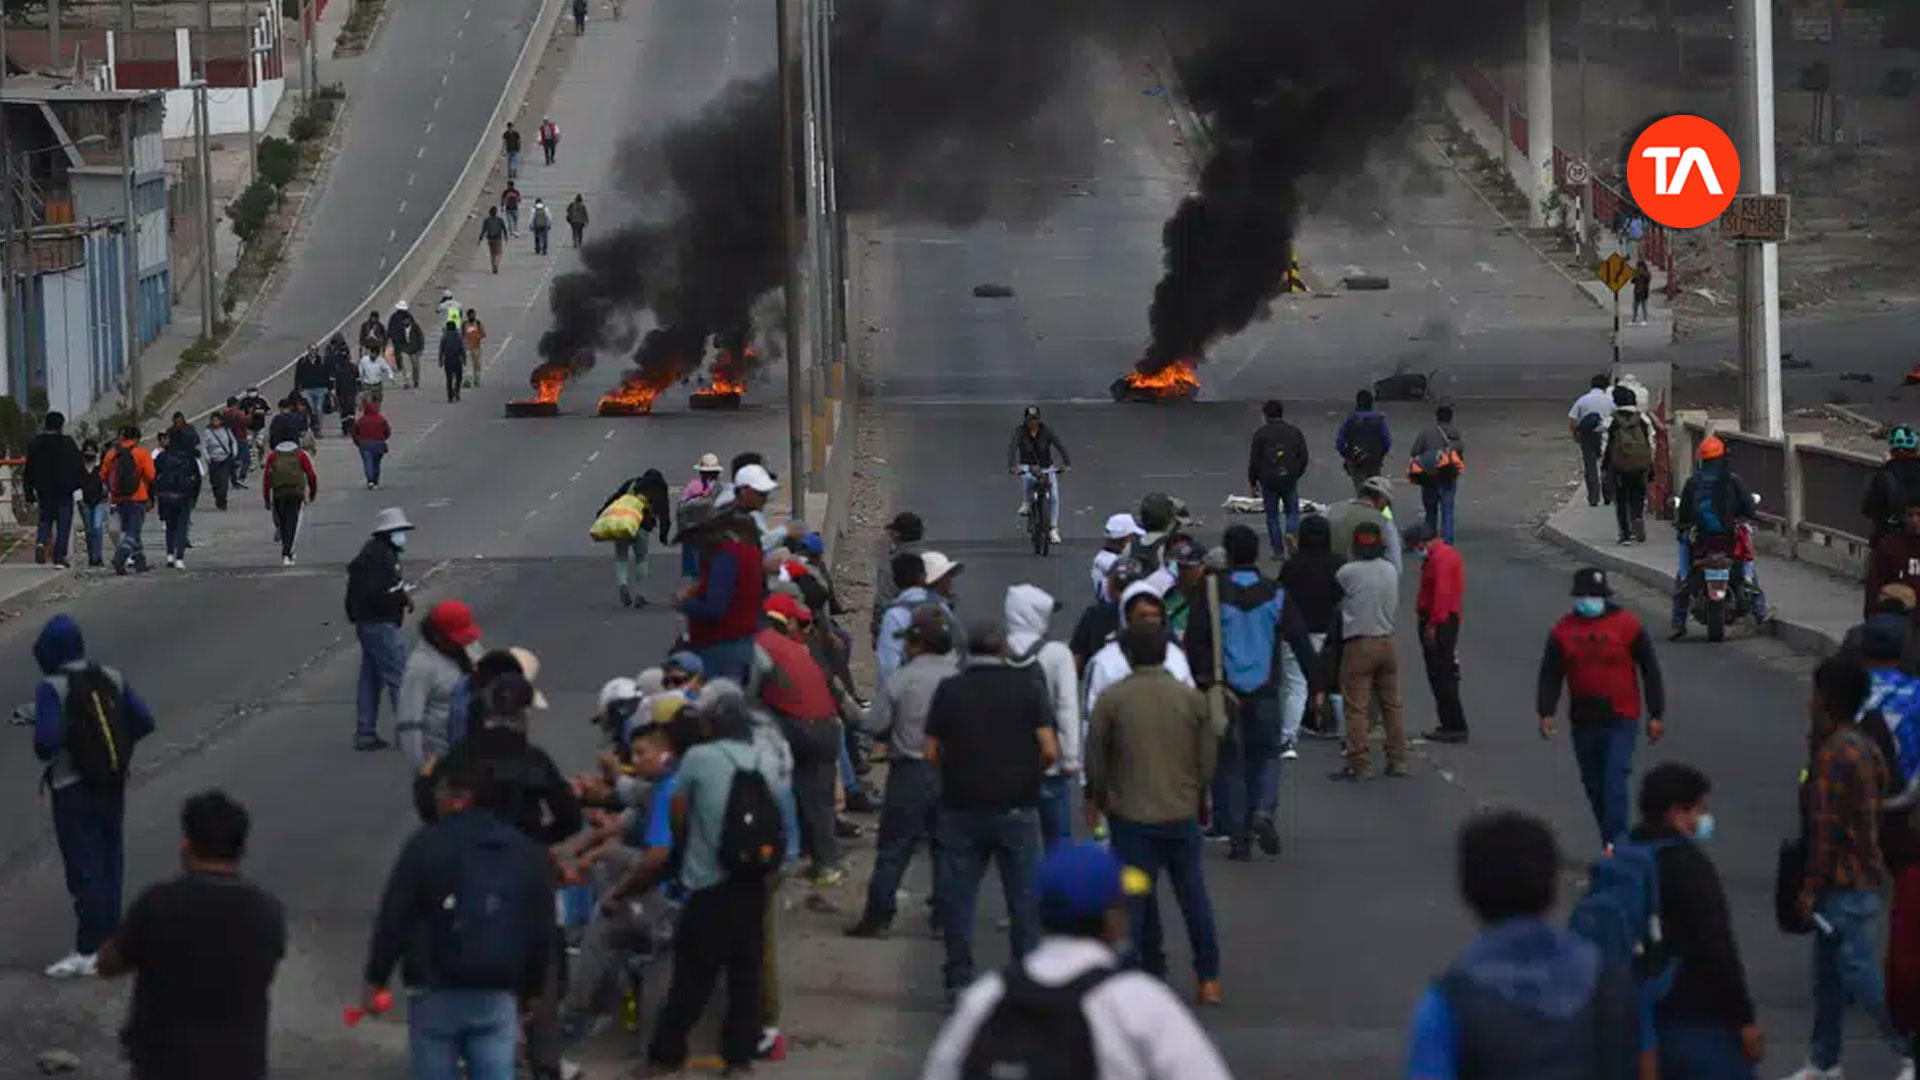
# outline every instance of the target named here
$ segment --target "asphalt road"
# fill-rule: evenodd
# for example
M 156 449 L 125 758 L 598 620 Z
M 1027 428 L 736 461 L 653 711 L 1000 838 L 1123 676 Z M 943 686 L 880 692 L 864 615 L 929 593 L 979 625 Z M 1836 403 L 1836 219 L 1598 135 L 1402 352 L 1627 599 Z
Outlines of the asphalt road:
M 1783 398 L 1788 409 L 1837 403 L 1887 422 L 1913 422 L 1920 413 L 1920 391 L 1900 385 L 1906 374 L 1920 365 L 1920 313 L 1896 308 L 1883 311 L 1829 313 L 1783 320 L 1781 336 Z M 1726 326 L 1674 344 L 1665 351 L 1679 371 L 1718 372 L 1737 359 L 1737 331 Z M 1728 403 L 1737 400 L 1737 385 L 1730 377 Z M 1871 382 L 1856 381 L 1861 374 L 1871 377 Z
M 348 124 L 325 183 L 308 207 L 306 235 L 282 270 L 273 297 L 242 326 L 216 379 L 195 386 L 183 407 L 206 408 L 281 367 L 356 311 L 419 236 L 457 180 L 493 112 L 540 7 L 538 0 L 450 0 L 437 3 L 393 5 L 371 50 L 358 61 L 348 103 Z M 378 305 L 384 314 L 398 297 L 384 297 Z

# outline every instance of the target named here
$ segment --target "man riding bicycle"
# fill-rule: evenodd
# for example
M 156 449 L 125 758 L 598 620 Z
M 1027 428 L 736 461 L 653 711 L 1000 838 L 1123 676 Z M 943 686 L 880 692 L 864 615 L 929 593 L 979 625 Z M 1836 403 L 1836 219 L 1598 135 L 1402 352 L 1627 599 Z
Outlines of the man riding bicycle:
M 1030 513 L 1029 505 L 1034 477 L 1054 465 L 1054 451 L 1059 453 L 1059 469 L 1063 472 L 1071 467 L 1069 455 L 1064 445 L 1050 427 L 1043 423 L 1038 406 L 1027 406 L 1022 421 L 1013 434 L 1008 450 L 1008 469 L 1022 477 L 1022 494 L 1018 512 L 1023 517 Z M 1058 528 L 1061 502 L 1058 474 L 1053 477 L 1050 529 L 1050 538 L 1053 543 L 1062 542 Z
M 1752 596 L 1751 610 L 1756 622 L 1765 622 L 1765 601 L 1751 559 L 1750 544 L 1743 543 L 1737 529 L 1742 521 L 1752 521 L 1754 503 L 1742 481 L 1725 460 L 1725 444 L 1717 437 L 1709 435 L 1701 441 L 1698 451 L 1699 464 L 1678 495 L 1675 524 L 1678 535 L 1678 564 L 1672 615 L 1672 640 L 1686 636 L 1689 599 L 1687 586 L 1696 550 L 1723 550 L 1735 559 L 1731 584 L 1736 590 L 1744 584 Z

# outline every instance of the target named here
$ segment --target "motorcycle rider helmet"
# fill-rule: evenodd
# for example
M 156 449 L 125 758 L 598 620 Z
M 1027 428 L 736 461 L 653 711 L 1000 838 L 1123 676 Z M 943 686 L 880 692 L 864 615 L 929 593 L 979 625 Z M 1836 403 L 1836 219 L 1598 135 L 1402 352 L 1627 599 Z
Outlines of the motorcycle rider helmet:
M 1142 529 L 1149 533 L 1163 533 L 1174 523 L 1177 512 L 1177 506 L 1171 497 L 1163 493 L 1155 492 L 1145 496 L 1140 504 L 1136 518 Z
M 1716 436 L 1710 435 L 1703 439 L 1698 448 L 1699 459 L 1704 462 L 1719 459 L 1725 455 L 1725 444 Z
M 1913 426 L 1906 424 L 1897 424 L 1889 432 L 1887 437 L 1888 445 L 1891 450 L 1898 451 L 1912 452 L 1920 449 L 1920 435 Z

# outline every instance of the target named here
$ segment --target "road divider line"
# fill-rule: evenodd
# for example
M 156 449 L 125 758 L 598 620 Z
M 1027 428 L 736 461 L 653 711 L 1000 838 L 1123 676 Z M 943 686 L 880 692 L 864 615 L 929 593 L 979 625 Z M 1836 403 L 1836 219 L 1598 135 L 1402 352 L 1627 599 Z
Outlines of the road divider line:
M 602 451 L 596 450 L 585 459 L 590 463 L 598 459 L 601 455 Z

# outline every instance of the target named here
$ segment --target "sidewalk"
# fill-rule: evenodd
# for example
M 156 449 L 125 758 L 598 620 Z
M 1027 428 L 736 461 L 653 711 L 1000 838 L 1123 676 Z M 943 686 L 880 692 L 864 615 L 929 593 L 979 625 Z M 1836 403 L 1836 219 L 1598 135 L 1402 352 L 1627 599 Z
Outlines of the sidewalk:
M 1769 631 L 1793 649 L 1820 654 L 1836 651 L 1847 630 L 1861 620 L 1862 584 L 1826 572 L 1810 564 L 1761 553 L 1755 565 L 1770 608 Z M 1677 552 L 1671 527 L 1663 521 L 1649 520 L 1649 541 L 1643 545 L 1619 545 L 1612 506 L 1588 507 L 1578 499 L 1550 515 L 1541 532 L 1545 538 L 1603 568 L 1623 574 L 1653 588 L 1671 592 L 1676 569 Z

